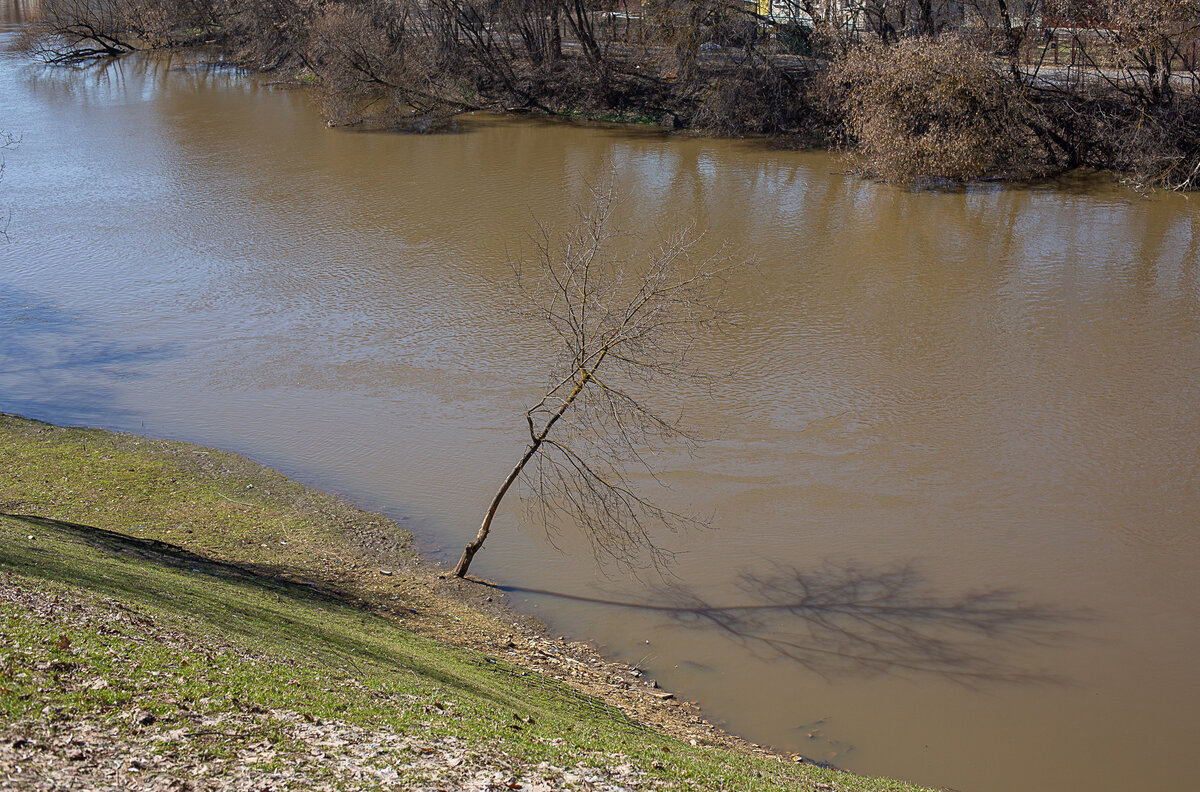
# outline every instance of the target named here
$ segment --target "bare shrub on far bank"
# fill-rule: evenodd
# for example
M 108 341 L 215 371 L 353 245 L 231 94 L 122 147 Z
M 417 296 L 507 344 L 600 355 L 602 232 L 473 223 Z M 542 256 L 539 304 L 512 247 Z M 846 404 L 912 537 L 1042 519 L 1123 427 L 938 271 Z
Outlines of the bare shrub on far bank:
M 84 62 L 95 58 L 116 56 L 136 50 L 135 31 L 131 29 L 132 15 L 128 4 L 120 0 L 46 0 L 35 22 L 26 28 L 22 35 L 22 45 L 36 57 L 49 63 L 70 64 Z
M 1200 189 L 1200 76 L 1197 72 L 1197 46 L 1200 42 L 1200 3 L 1196 0 L 1100 0 L 1068 7 L 1059 0 L 1061 21 L 1079 26 L 1069 42 L 1069 66 L 1053 70 L 1049 78 L 1036 81 L 1036 100 L 1048 127 L 1065 145 L 1069 164 L 1114 169 L 1138 187 L 1162 187 L 1178 190 Z
M 816 145 L 824 142 L 828 120 L 822 112 L 820 98 L 814 87 L 816 70 L 809 67 L 801 71 L 784 69 L 764 58 L 749 56 L 732 68 L 727 69 L 712 78 L 702 92 L 698 92 L 699 106 L 691 120 L 694 126 L 712 133 L 728 135 L 755 134 L 784 135 L 793 137 L 808 145 Z
M 332 125 L 355 124 L 362 119 L 361 105 L 395 83 L 395 51 L 384 32 L 372 24 L 368 15 L 359 8 L 338 4 L 326 7 L 312 22 L 310 40 L 305 59 L 314 76 L 320 78 L 319 91 L 322 116 Z
M 207 0 L 43 0 L 35 20 L 22 34 L 20 45 L 45 62 L 60 64 L 78 64 L 99 58 L 114 57 L 144 48 L 163 49 L 207 40 L 221 24 L 218 7 Z
M 1184 100 L 1146 115 L 1139 124 L 1132 120 L 1124 126 L 1125 133 L 1120 139 L 1114 162 L 1117 168 L 1129 174 L 1127 180 L 1139 188 L 1154 187 L 1185 191 L 1200 189 L 1200 101 L 1193 95 Z
M 849 143 L 857 149 L 859 170 L 865 175 L 894 182 L 915 183 L 932 179 L 959 182 L 990 175 L 1022 176 L 1039 170 L 1041 159 L 1022 120 L 1026 103 L 1020 86 L 1000 72 L 990 57 L 957 37 L 944 37 L 905 39 L 889 46 L 876 42 L 860 45 L 832 65 L 828 79 L 834 105 L 842 114 Z
M 316 15 L 309 28 L 307 48 L 301 60 L 317 81 L 323 117 L 332 125 L 358 124 L 368 119 L 385 126 L 403 126 L 451 115 L 465 109 L 474 109 L 472 105 L 451 99 L 436 77 L 438 73 L 434 41 L 430 36 L 413 34 L 420 21 L 414 18 L 414 5 L 391 0 L 355 4 L 339 3 L 326 6 Z
M 197 44 L 216 45 L 240 65 L 314 85 L 329 123 L 426 130 L 459 111 L 487 109 L 657 123 L 725 135 L 768 134 L 808 146 L 837 140 L 853 153 L 864 175 L 915 184 L 988 178 L 1022 178 L 1086 167 L 1112 170 L 1138 185 L 1200 190 L 1200 0 L 861 0 L 861 6 L 818 0 L 774 0 L 770 17 L 742 0 L 305 0 L 44 0 L 23 45 L 48 62 L 77 65 L 135 51 Z
M 1078 22 L 1092 27 L 1094 44 L 1078 47 L 1081 59 L 1096 67 L 1110 66 L 1117 73 L 1108 79 L 1116 89 L 1132 94 L 1143 105 L 1168 104 L 1175 96 L 1175 75 L 1181 73 L 1195 75 L 1195 63 L 1190 63 L 1186 47 L 1200 36 L 1200 3 L 1195 0 L 1098 0 L 1077 16 Z

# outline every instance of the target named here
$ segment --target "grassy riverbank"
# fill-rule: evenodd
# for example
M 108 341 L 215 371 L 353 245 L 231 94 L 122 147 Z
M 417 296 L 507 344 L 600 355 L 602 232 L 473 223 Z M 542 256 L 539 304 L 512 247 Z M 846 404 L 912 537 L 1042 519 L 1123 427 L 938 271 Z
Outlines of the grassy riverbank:
M 25 789 L 574 789 L 903 790 L 915 788 L 798 763 L 749 747 L 703 723 L 689 707 L 652 688 L 611 682 L 626 669 L 595 657 L 583 646 L 551 641 L 486 599 L 499 594 L 479 584 L 443 580 L 413 555 L 401 528 L 238 457 L 192 446 L 93 430 L 65 429 L 0 414 L 0 736 L 0 781 Z

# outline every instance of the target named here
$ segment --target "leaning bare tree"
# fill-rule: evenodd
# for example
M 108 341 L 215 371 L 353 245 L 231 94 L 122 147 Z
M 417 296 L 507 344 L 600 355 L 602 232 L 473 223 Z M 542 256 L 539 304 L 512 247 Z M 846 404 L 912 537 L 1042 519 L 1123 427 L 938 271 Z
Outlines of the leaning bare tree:
M 654 403 L 678 394 L 687 382 L 701 377 L 689 354 L 703 331 L 722 321 L 721 296 L 733 265 L 721 258 L 698 254 L 699 236 L 690 228 L 678 231 L 639 255 L 620 255 L 620 250 L 636 246 L 636 239 L 612 229 L 614 198 L 611 190 L 594 189 L 592 207 L 581 211 L 577 225 L 559 236 L 539 225 L 533 259 L 514 263 L 515 284 L 524 309 L 547 325 L 557 349 L 549 386 L 525 414 L 530 443 L 491 500 L 475 538 L 466 546 L 453 574 L 462 578 L 487 537 L 498 508 L 512 485 L 523 476 L 533 498 L 530 506 L 550 531 L 570 521 L 583 529 L 597 558 L 629 566 L 663 566 L 670 554 L 654 542 L 652 531 L 663 526 L 676 531 L 697 521 L 647 500 L 635 479 L 654 478 L 652 456 L 668 444 L 681 443 L 690 450 L 697 438 L 683 426 L 677 406 L 661 408 Z

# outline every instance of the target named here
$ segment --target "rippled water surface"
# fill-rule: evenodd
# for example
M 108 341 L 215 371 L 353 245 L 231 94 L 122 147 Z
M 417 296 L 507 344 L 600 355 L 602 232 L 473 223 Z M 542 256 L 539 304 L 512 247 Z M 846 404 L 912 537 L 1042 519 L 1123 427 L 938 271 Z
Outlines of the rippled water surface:
M 713 393 L 668 394 L 712 440 L 694 457 L 664 455 L 665 502 L 711 517 L 714 530 L 661 540 L 681 551 L 673 583 L 600 572 L 571 534 L 551 542 L 510 503 L 472 570 L 514 588 L 513 598 L 565 635 L 596 641 L 748 738 L 856 770 L 971 791 L 1189 789 L 1200 770 L 1200 322 L 1200 220 L 1194 199 L 1139 196 L 1097 183 L 916 195 L 843 176 L 837 159 L 749 142 L 672 138 L 650 131 L 569 126 L 526 119 L 466 118 L 447 134 L 411 136 L 327 130 L 302 93 L 187 61 L 129 59 L 89 71 L 45 70 L 9 52 L 0 56 L 0 126 L 23 136 L 0 181 L 0 204 L 11 210 L 10 241 L 0 244 L 0 409 L 53 420 L 119 428 L 231 448 L 403 520 L 427 552 L 450 562 L 523 446 L 521 405 L 544 379 L 546 348 L 537 330 L 506 313 L 497 285 L 536 219 L 562 225 L 587 182 L 615 173 L 626 225 L 649 234 L 694 221 L 707 240 L 755 263 L 732 288 L 742 320 L 728 335 L 703 339 L 703 362 L 720 375 Z

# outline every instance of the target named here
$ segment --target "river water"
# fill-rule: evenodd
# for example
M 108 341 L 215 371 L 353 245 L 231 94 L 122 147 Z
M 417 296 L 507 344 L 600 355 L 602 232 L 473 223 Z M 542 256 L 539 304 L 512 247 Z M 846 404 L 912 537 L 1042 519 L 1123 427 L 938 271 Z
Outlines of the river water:
M 436 136 L 373 134 L 325 129 L 305 93 L 182 60 L 127 59 L 100 69 L 50 70 L 6 52 L 0 59 L 0 126 L 23 138 L 5 157 L 0 203 L 11 215 L 8 242 L 0 242 L 0 409 L 60 422 L 93 424 L 214 445 L 243 453 L 403 521 L 425 552 L 450 564 L 523 446 L 522 406 L 544 382 L 548 351 L 541 332 L 503 307 L 507 259 L 528 250 L 533 219 L 561 227 L 588 183 L 611 176 L 624 196 L 622 223 L 648 236 L 693 221 L 717 245 L 750 262 L 730 288 L 738 325 L 701 341 L 700 363 L 718 374 L 712 390 L 660 395 L 711 438 L 694 456 L 662 454 L 663 502 L 710 518 L 711 529 L 658 539 L 680 553 L 669 580 L 598 568 L 577 536 L 548 537 L 512 501 L 472 570 L 509 588 L 515 604 L 631 663 L 744 737 L 850 769 L 971 791 L 1187 789 L 1200 772 L 1200 219 L 1195 201 L 1174 195 L 1143 197 L 1089 178 L 1038 188 L 915 194 L 842 175 L 838 159 L 745 141 L 691 139 L 638 130 L 475 116 Z

